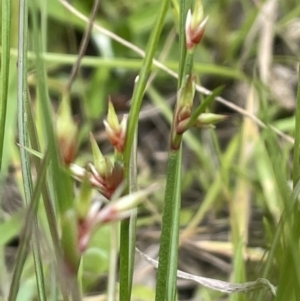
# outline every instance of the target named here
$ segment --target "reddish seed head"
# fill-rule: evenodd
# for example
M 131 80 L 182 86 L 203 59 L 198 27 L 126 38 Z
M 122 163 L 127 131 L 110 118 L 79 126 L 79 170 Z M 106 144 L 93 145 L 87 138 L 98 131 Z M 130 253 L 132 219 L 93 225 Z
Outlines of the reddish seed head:
M 201 19 L 197 24 L 194 20 L 194 23 L 192 19 L 193 17 L 191 12 L 189 9 L 188 14 L 186 20 L 186 45 L 187 49 L 192 49 L 197 45 L 199 44 L 204 34 L 205 27 L 208 19 L 208 17 L 207 17 L 203 20 Z

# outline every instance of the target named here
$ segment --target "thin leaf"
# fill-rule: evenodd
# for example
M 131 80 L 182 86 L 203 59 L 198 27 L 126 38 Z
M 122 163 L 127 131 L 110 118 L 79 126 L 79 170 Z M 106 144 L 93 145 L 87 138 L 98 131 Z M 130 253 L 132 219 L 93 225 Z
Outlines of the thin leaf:
M 18 55 L 18 131 L 20 143 L 25 147 L 29 145 L 27 122 L 27 55 L 28 23 L 28 3 L 26 0 L 21 2 L 20 1 L 19 18 L 20 19 L 18 36 L 19 40 Z M 33 210 L 32 220 L 37 224 L 36 216 L 35 216 L 40 187 L 37 185 L 36 201 L 33 197 L 33 186 L 31 174 L 31 170 L 29 153 L 22 148 L 20 148 L 21 165 L 26 205 L 27 203 Z M 33 254 L 35 265 L 36 278 L 40 300 L 46 300 L 44 277 L 41 262 L 41 258 L 37 241 L 33 240 L 32 242 Z M 15 300 L 18 291 L 19 283 L 26 257 L 27 251 L 27 244 L 29 244 L 29 237 L 27 237 L 27 242 L 23 243 L 23 250 L 20 246 L 20 257 L 16 266 L 10 291 L 9 300 Z M 34 227 L 34 234 L 38 227 Z
M 45 178 L 47 167 L 49 163 L 49 157 L 50 156 L 46 155 L 43 161 L 39 175 L 33 195 L 32 200 L 28 208 L 28 212 L 26 218 L 23 236 L 23 238 L 18 249 L 16 265 L 14 271 L 10 288 L 8 299 L 8 301 L 12 301 L 16 300 L 18 292 L 20 285 L 20 281 L 24 264 L 25 264 L 26 257 L 28 253 L 28 250 L 32 228 L 32 222 L 36 214 L 41 188 Z M 43 300 L 46 300 L 45 294 L 42 297 Z M 42 288 L 41 288 L 42 292 L 46 291 Z M 42 282 L 40 286 L 43 286 Z
M 162 230 L 160 242 L 159 263 L 157 276 L 156 295 L 156 301 L 175 300 L 176 294 L 176 276 L 178 256 L 179 219 L 180 208 L 181 204 L 181 148 L 177 151 L 171 151 L 169 155 L 167 175 L 167 181 L 164 202 L 164 208 L 162 222 Z
M 294 145 L 293 162 L 293 186 L 295 186 L 299 179 L 300 175 L 299 163 L 300 159 L 300 66 L 299 64 L 298 71 L 298 80 L 297 97 L 297 101 L 295 119 L 295 141 Z
M 180 88 L 185 74 L 184 74 L 186 58 L 186 53 L 187 53 L 186 49 L 186 45 L 185 26 L 187 13 L 190 6 L 191 2 L 190 0 L 186 1 L 187 0 L 180 0 L 180 4 L 179 17 L 180 18 L 179 23 L 179 31 L 180 29 L 179 38 L 180 55 L 179 64 L 179 70 L 178 74 L 179 78 L 178 83 L 178 89 Z
M 9 72 L 10 50 L 10 45 L 11 35 L 10 37 L 11 29 L 11 0 L 2 0 L 2 21 L 1 25 L 2 29 L 1 34 L 1 44 L 2 48 L 1 55 L 1 76 L 0 89 L 1 93 L 0 98 L 0 170 L 2 169 L 3 151 L 4 144 L 5 126 L 6 119 L 7 101 L 8 92 Z
M 162 0 L 160 5 L 153 29 L 151 33 L 145 53 L 146 53 L 142 64 L 142 68 L 139 75 L 138 80 L 133 92 L 132 101 L 132 105 L 129 114 L 126 136 L 126 142 L 124 154 L 125 179 L 130 185 L 131 179 L 130 167 L 131 165 L 132 147 L 138 124 L 138 118 L 147 81 L 150 74 L 154 56 L 156 51 L 159 39 L 163 26 L 165 17 L 170 4 L 170 0 Z M 122 222 L 121 226 L 120 249 L 120 301 L 129 301 L 131 295 L 133 271 L 134 257 L 135 234 L 134 236 L 136 219 L 134 216 L 129 220 Z M 130 194 L 133 191 L 129 191 Z
M 209 96 L 205 98 L 205 100 L 201 102 L 201 103 L 194 111 L 189 121 L 188 126 L 189 126 L 193 125 L 196 121 L 199 115 L 204 112 L 215 99 L 222 91 L 224 87 L 225 86 L 221 86 L 217 88 L 209 95 Z

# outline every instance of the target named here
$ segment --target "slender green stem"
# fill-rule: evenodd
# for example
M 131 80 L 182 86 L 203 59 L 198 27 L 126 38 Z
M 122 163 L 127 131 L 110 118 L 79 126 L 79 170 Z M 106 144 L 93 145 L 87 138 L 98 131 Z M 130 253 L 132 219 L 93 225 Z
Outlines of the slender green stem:
M 37 71 L 37 85 L 40 99 L 45 130 L 45 134 L 47 138 L 52 165 L 51 163 L 56 197 L 57 198 L 56 203 L 60 212 L 66 212 L 68 209 L 73 208 L 73 202 L 74 200 L 72 192 L 72 185 L 70 181 L 70 177 L 66 177 L 66 173 L 60 165 L 59 151 L 58 148 L 53 123 L 52 110 L 50 106 L 49 94 L 47 88 L 47 78 L 44 63 L 41 54 L 41 44 L 40 33 L 38 25 L 38 13 L 36 0 L 32 2 L 32 17 L 33 33 L 36 38 L 33 42 L 36 57 Z
M 26 104 L 27 102 L 27 49 L 28 27 L 27 28 L 28 20 L 28 5 L 27 0 L 20 1 L 19 14 L 19 31 L 18 58 L 18 95 L 17 93 L 18 101 L 18 124 L 19 142 L 21 146 L 28 146 L 29 145 L 28 141 Z M 30 164 L 30 158 L 28 153 L 24 147 L 20 147 L 21 164 L 22 172 L 24 188 L 25 196 L 25 201 L 29 205 L 32 187 Z
M 108 282 L 107 297 L 107 301 L 115 301 L 116 297 L 116 285 L 117 281 L 116 277 L 117 273 L 117 267 L 118 247 L 118 241 L 119 223 L 115 222 L 117 223 L 113 223 L 110 227 L 110 233 L 111 233 L 110 237 L 110 242 L 111 248 L 110 246 L 109 263 L 109 269 Z
M 175 300 L 176 294 L 177 272 L 178 250 L 179 224 L 179 217 L 181 202 L 181 146 L 179 151 L 171 151 L 169 157 L 167 175 L 167 181 L 165 193 L 164 209 L 163 214 L 161 239 L 160 240 L 159 265 L 157 275 L 156 296 L 155 301 L 168 301 Z
M 194 49 L 186 52 L 185 62 L 184 64 L 184 68 L 183 75 L 182 73 L 183 78 L 181 82 L 183 85 L 184 81 L 184 77 L 191 75 L 193 71 L 194 52 Z
M 300 72 L 300 67 L 299 65 L 298 80 L 297 99 L 296 113 L 295 120 L 295 140 L 294 147 L 293 166 L 293 186 L 295 187 L 299 179 L 300 170 L 299 170 L 300 150 Z
M 44 275 L 42 262 L 41 255 L 39 240 L 39 237 L 37 237 L 38 229 L 38 221 L 36 215 L 34 218 L 33 231 L 34 235 L 32 237 L 32 248 L 34 256 L 34 261 L 37 284 L 37 285 L 39 300 L 43 301 L 47 301 L 45 286 Z
M 186 51 L 186 42 L 185 27 L 187 12 L 191 2 L 190 0 L 186 1 L 187 0 L 181 0 L 180 3 L 180 20 L 179 31 L 180 29 L 179 36 L 180 57 L 179 64 L 179 73 L 178 88 L 180 88 L 182 83 L 182 79 L 184 78 L 184 73 L 187 49 Z
M 104 68 L 105 67 L 113 69 L 114 68 L 118 68 L 130 70 L 137 70 L 141 69 L 142 65 L 142 59 L 115 58 L 104 58 L 98 57 L 84 56 L 81 62 L 81 66 L 96 68 L 100 66 Z M 215 74 L 220 76 L 225 77 L 233 78 L 241 80 L 247 80 L 246 76 L 241 71 L 224 66 L 214 64 L 200 63 L 194 63 L 194 69 L 196 72 L 208 74 Z M 41 53 L 41 57 L 47 66 L 60 65 L 60 64 L 67 65 L 72 65 L 76 63 L 77 55 L 46 52 L 47 53 Z M 168 61 L 168 60 L 163 63 L 170 70 L 178 71 L 178 62 L 174 61 Z M 29 51 L 27 54 L 27 58 L 30 63 L 36 61 L 36 57 L 33 52 Z M 13 58 L 17 56 L 17 49 L 10 49 L 10 56 Z M 155 64 L 153 66 L 153 70 L 158 70 L 161 68 Z M 0 48 L 0 52 L 2 52 L 1 47 Z
M 41 187 L 45 179 L 46 172 L 49 161 L 49 156 L 46 154 L 38 174 L 39 175 L 34 192 L 33 193 L 32 200 L 29 206 L 24 229 L 23 238 L 19 247 L 17 255 L 17 260 L 12 279 L 8 300 L 11 301 L 16 300 L 20 284 L 21 275 L 28 251 L 32 229 L 32 222 L 36 214 Z M 43 279 L 43 275 L 39 275 L 42 277 L 37 277 L 37 281 L 42 281 L 38 285 L 41 290 L 42 297 L 40 294 L 41 300 L 46 300 Z
M 162 225 L 162 230 L 160 242 L 159 261 L 157 276 L 156 294 L 155 301 L 172 301 L 176 300 L 177 284 L 178 247 L 179 241 L 179 216 L 181 204 L 181 172 L 182 150 L 181 141 L 182 143 L 182 136 L 175 135 L 175 141 L 172 137 L 173 135 L 176 109 L 173 116 L 173 121 L 171 131 L 171 142 L 168 161 L 167 180 L 164 201 L 164 207 Z M 178 83 L 178 90 L 183 86 L 185 76 L 191 74 L 193 65 L 193 52 L 187 53 L 185 39 L 185 23 L 187 11 L 191 2 L 182 0 L 180 3 L 180 26 L 179 30 L 180 36 L 180 57 Z M 176 145 L 176 149 L 172 150 L 172 145 Z M 180 99 L 177 99 L 177 107 L 179 104 Z M 187 60 L 190 64 L 186 64 Z
M 142 68 L 139 75 L 137 83 L 133 92 L 132 101 L 132 105 L 129 113 L 127 135 L 126 139 L 125 158 L 124 156 L 126 166 L 124 167 L 129 167 L 129 164 L 135 131 L 137 127 L 138 123 L 138 118 L 147 81 L 151 71 L 153 60 L 158 43 L 164 20 L 169 6 L 170 0 L 163 0 L 156 20 L 146 49 L 146 54 L 142 64 Z M 129 173 L 127 168 L 127 174 Z
M 55 251 L 56 249 L 56 254 L 60 254 L 60 250 L 59 235 L 57 229 L 57 221 L 55 216 L 55 212 L 51 201 L 49 189 L 47 185 L 42 186 L 42 193 L 44 205 L 46 209 L 48 223 Z M 36 129 L 34 123 L 34 118 L 30 107 L 28 104 L 28 126 L 30 137 L 30 141 L 32 148 L 38 152 L 41 152 L 41 150 L 38 139 Z M 41 168 L 41 163 L 40 159 L 34 156 L 33 161 L 34 166 L 37 170 Z
M 48 28 L 47 23 L 48 19 L 47 10 L 48 0 L 44 0 L 40 2 L 40 6 L 41 22 L 42 44 L 41 42 L 42 48 L 41 46 L 42 50 L 43 53 L 47 51 L 47 32 Z
M 129 113 L 128 123 L 126 139 L 126 144 L 124 154 L 125 178 L 128 182 L 128 186 L 132 181 L 130 171 L 132 150 L 135 134 L 137 132 L 138 122 L 138 118 L 147 81 L 151 71 L 153 60 L 163 26 L 165 17 L 169 7 L 170 0 L 162 0 L 159 11 L 147 46 L 146 53 L 142 65 L 143 66 L 140 72 L 138 80 L 133 93 L 131 109 Z M 120 262 L 120 301 L 129 301 L 131 296 L 135 245 L 135 236 L 136 218 L 134 214 L 129 220 L 123 221 L 121 225 Z
M 63 275 L 63 261 L 61 249 L 57 227 L 57 222 L 54 209 L 52 204 L 48 185 L 45 182 L 42 188 L 42 193 L 46 215 L 49 227 L 53 245 L 56 257 L 56 261 L 58 265 L 61 269 L 59 275 Z M 33 117 L 30 105 L 28 104 L 27 110 L 28 116 L 28 122 L 30 138 L 31 145 L 34 150 L 41 152 Z M 59 281 L 64 300 L 66 301 L 69 299 L 64 286 L 64 281 Z M 33 161 L 36 170 L 41 170 L 41 163 L 40 159 L 34 156 Z M 56 291 L 56 286 L 57 282 L 55 282 L 55 288 L 52 290 Z
M 3 149 L 5 129 L 6 116 L 7 104 L 7 99 L 9 76 L 10 47 L 11 19 L 11 0 L 2 0 L 2 22 L 1 43 L 2 47 L 1 58 L 1 78 L 0 89 L 1 93 L 0 98 L 0 171 L 2 168 L 2 163 Z
M 47 86 L 47 77 L 44 62 L 41 56 L 41 37 L 38 22 L 38 1 L 36 0 L 31 2 L 31 11 L 33 34 L 35 38 L 33 41 L 33 47 L 35 52 L 37 69 L 36 68 L 38 93 L 42 113 L 45 139 L 48 143 L 48 147 L 51 164 L 50 174 L 53 185 L 53 191 L 54 203 L 57 207 L 61 220 L 61 244 L 63 256 L 62 270 L 63 274 L 62 279 L 73 300 L 78 300 L 80 296 L 76 282 L 76 275 L 80 260 L 77 242 L 77 216 L 74 207 L 74 197 L 71 177 L 64 166 L 62 165 L 53 123 L 53 118 Z M 65 278 L 66 267 L 73 274 Z M 64 299 L 67 299 L 67 293 L 63 291 L 64 295 Z
M 22 173 L 25 197 L 25 201 L 27 205 L 33 206 L 32 196 L 33 194 L 33 186 L 31 174 L 30 157 L 25 148 L 29 146 L 27 119 L 27 53 L 28 25 L 28 4 L 26 0 L 20 1 L 19 12 L 19 32 L 18 39 L 19 37 L 18 56 L 18 125 L 19 141 L 21 146 L 20 151 Z M 40 298 L 42 300 L 46 300 L 44 277 L 41 265 L 41 259 L 38 245 L 33 240 L 33 254 L 35 263 L 37 284 Z M 29 241 L 23 244 L 24 248 L 14 274 L 14 279 L 10 293 L 10 300 L 14 300 L 16 298 L 20 279 L 25 261 L 27 250 L 26 245 Z M 36 221 L 36 215 L 32 218 Z M 29 240 L 28 236 L 26 240 Z

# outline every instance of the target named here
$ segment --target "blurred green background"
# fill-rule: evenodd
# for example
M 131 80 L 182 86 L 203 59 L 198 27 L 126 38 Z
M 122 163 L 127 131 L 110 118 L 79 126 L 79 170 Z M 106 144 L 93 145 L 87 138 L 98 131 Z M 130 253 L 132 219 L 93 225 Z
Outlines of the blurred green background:
M 287 288 L 284 295 L 288 297 L 289 284 L 285 273 L 289 267 L 297 274 L 299 261 L 286 256 L 290 240 L 284 241 L 271 255 L 274 259 L 270 268 L 265 268 L 267 252 L 271 247 L 282 212 L 286 207 L 288 192 L 286 182 L 292 178 L 292 143 L 278 136 L 268 127 L 264 129 L 235 109 L 217 101 L 211 107 L 211 111 L 229 116 L 228 120 L 217 125 L 215 129 L 192 130 L 185 137 L 183 160 L 183 206 L 181 214 L 182 231 L 180 253 L 180 268 L 191 273 L 226 280 L 238 281 L 252 280 L 263 276 Z M 204 14 L 209 16 L 204 37 L 196 52 L 194 69 L 200 84 L 211 91 L 221 85 L 225 85 L 222 97 L 257 117 L 262 121 L 290 135 L 294 134 L 294 113 L 296 106 L 297 68 L 300 50 L 300 4 L 295 0 L 262 1 L 236 0 L 203 1 Z M 102 122 L 105 116 L 110 96 L 119 115 L 128 113 L 135 78 L 141 66 L 141 56 L 94 28 L 80 70 L 71 90 L 73 116 L 80 126 L 79 152 L 75 162 L 83 166 L 92 160 L 88 133 L 92 131 L 103 153 L 110 154 L 112 150 L 107 142 Z M 167 158 L 170 118 L 177 92 L 177 80 L 154 66 L 151 81 L 146 92 L 140 120 L 138 142 L 138 153 L 139 185 L 146 186 L 156 180 L 164 184 Z M 47 86 L 55 113 L 60 102 L 62 94 L 70 76 L 71 69 L 76 60 L 86 24 L 71 13 L 57 0 L 42 0 L 39 18 L 41 28 L 44 56 L 47 68 Z M 95 22 L 144 51 L 154 22 L 159 0 L 141 1 L 102 0 Z M 12 34 L 11 67 L 5 141 L 4 170 L 14 167 L 8 178 L 17 180 L 22 195 L 18 149 L 16 145 L 16 119 L 17 107 L 16 98 L 18 27 L 18 1 L 12 0 Z M 83 286 L 86 292 L 105 293 L 105 276 L 108 266 L 109 243 L 109 228 L 101 228 L 83 259 Z M 163 191 L 159 191 L 154 198 L 146 201 L 139 210 L 138 227 L 138 243 L 145 252 L 157 257 Z M 176 4 L 175 0 L 167 17 L 157 52 L 156 58 L 171 70 L 177 71 L 179 51 Z M 138 300 L 153 300 L 155 274 L 138 260 L 133 299 Z M 178 282 L 181 300 L 196 298 L 200 300 L 229 300 L 223 294 L 213 292 L 188 281 Z M 34 300 L 35 286 L 31 259 L 23 276 L 21 300 Z M 28 81 L 33 108 L 35 108 L 36 66 L 32 50 L 31 35 L 29 39 L 29 50 Z M 9 237 L 2 241 L 3 246 L 20 228 L 13 222 L 18 220 L 15 214 L 1 225 L 2 231 L 11 230 Z M 69 3 L 86 16 L 90 15 L 93 1 L 83 0 L 74 0 Z M 230 300 L 270 300 L 271 296 L 266 292 L 261 295 L 234 295 Z M 298 300 L 293 292 L 300 288 L 300 283 L 296 284 L 287 300 Z M 12 202 L 20 196 L 2 197 L 2 201 Z M 201 101 L 204 96 L 198 93 L 195 100 Z M 29 31 L 32 35 L 31 19 L 29 14 Z M 41 117 L 37 115 L 37 125 L 41 124 Z M 8 284 L 4 280 L 2 286 L 4 291 Z M 279 233 L 283 237 L 286 229 Z

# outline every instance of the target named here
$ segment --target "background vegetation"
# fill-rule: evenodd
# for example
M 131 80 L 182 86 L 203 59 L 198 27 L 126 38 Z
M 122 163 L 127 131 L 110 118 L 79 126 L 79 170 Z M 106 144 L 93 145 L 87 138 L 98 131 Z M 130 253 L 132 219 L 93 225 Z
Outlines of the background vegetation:
M 156 272 L 153 266 L 137 254 L 135 260 L 132 294 L 130 296 L 130 247 L 134 247 L 135 238 L 138 247 L 152 258 L 157 258 L 159 250 L 163 210 L 166 206 L 165 183 L 181 186 L 181 205 L 179 215 L 179 245 L 176 249 L 176 228 L 173 248 L 175 259 L 179 250 L 178 267 L 188 273 L 236 283 L 243 283 L 264 277 L 278 287 L 276 298 L 266 289 L 230 295 L 207 288 L 190 280 L 178 280 L 178 299 L 183 300 L 298 300 L 300 285 L 299 226 L 299 147 L 300 97 L 297 91 L 300 42 L 300 4 L 294 0 L 245 1 L 241 0 L 203 1 L 204 15 L 209 17 L 204 36 L 194 53 L 193 73 L 198 79 L 194 107 L 208 100 L 207 95 L 220 86 L 224 87 L 220 95 L 204 110 L 229 117 L 215 126 L 191 129 L 183 135 L 182 162 L 176 160 L 183 178 L 176 174 L 172 180 L 170 141 L 172 118 L 178 92 L 184 78 L 181 69 L 185 61 L 182 32 L 185 16 L 178 14 L 185 1 L 152 1 L 102 0 L 77 75 L 71 84 L 72 67 L 76 66 L 84 36 L 89 24 L 79 16 L 91 19 L 94 1 L 75 0 L 71 1 L 49 0 L 28 2 L 1 0 L 1 112 L 0 133 L 2 217 L 0 227 L 1 299 L 6 300 L 89 300 L 116 299 L 118 290 L 122 300 L 155 300 L 170 300 L 175 298 L 163 285 L 156 287 Z M 88 246 L 81 255 L 77 248 L 81 222 L 93 202 L 104 199 L 95 189 L 91 190 L 84 176 L 76 183 L 70 175 L 69 162 L 85 168 L 92 162 L 101 171 L 95 144 L 116 164 L 124 163 L 127 186 L 112 197 L 115 201 L 140 187 L 149 189 L 142 192 L 142 200 L 130 200 L 126 213 L 139 201 L 136 232 L 134 225 L 135 210 L 131 211 L 131 222 L 123 221 L 121 234 L 118 226 L 124 210 L 108 218 L 114 222 L 95 229 Z M 102 125 L 107 116 L 109 96 L 120 120 L 130 111 L 127 136 L 131 139 L 121 156 L 113 148 Z M 128 174 L 134 160 L 130 160 L 132 152 L 137 160 L 137 175 Z M 134 136 L 138 121 L 137 150 L 134 149 Z M 174 282 L 175 274 L 166 277 L 163 269 L 160 279 L 169 277 Z M 121 264 L 119 273 L 117 268 L 119 247 Z M 153 189 L 152 183 L 160 183 L 160 189 Z M 78 15 L 67 7 L 73 7 L 83 15 Z M 90 131 L 97 144 L 90 143 Z M 157 59 L 151 68 L 152 55 Z M 163 3 L 168 7 L 164 17 Z M 68 153 L 70 142 L 73 153 Z

